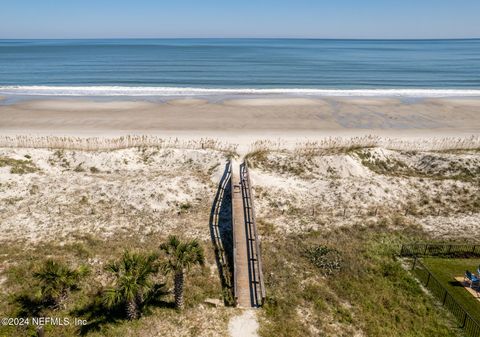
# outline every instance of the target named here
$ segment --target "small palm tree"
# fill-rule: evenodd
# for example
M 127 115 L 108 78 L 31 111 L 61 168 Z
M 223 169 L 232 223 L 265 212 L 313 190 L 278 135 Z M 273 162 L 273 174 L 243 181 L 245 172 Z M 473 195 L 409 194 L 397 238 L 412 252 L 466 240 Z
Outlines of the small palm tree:
M 156 254 L 138 254 L 125 251 L 121 260 L 110 263 L 106 269 L 114 274 L 115 278 L 115 283 L 113 287 L 109 288 L 105 291 L 104 298 L 105 304 L 111 308 L 118 305 L 124 306 L 126 313 L 128 319 L 136 319 L 141 315 L 145 302 L 145 296 L 157 289 L 151 278 L 158 270 Z
M 48 259 L 38 271 L 33 274 L 33 277 L 39 281 L 40 285 L 40 293 L 42 301 L 48 304 L 54 309 L 60 309 L 65 307 L 65 302 L 69 296 L 71 291 L 77 288 L 81 279 L 88 274 L 88 269 L 86 266 L 82 266 L 76 269 L 72 269 L 60 262 Z
M 169 236 L 166 243 L 161 244 L 160 249 L 166 254 L 166 261 L 163 265 L 164 269 L 167 273 L 174 273 L 174 287 L 175 305 L 177 309 L 182 310 L 184 306 L 184 299 L 183 295 L 184 289 L 184 283 L 185 273 L 194 265 L 204 265 L 204 253 L 203 249 L 197 240 L 193 240 L 186 242 L 182 242 L 175 236 Z

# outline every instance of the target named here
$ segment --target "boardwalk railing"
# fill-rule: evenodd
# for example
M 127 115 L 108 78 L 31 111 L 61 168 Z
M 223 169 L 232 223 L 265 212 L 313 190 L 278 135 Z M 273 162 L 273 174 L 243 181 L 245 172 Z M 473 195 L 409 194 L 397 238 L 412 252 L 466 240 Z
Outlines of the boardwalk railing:
M 460 328 L 462 328 L 467 336 L 472 337 L 480 337 L 480 322 L 473 318 L 463 306 L 455 300 L 455 299 L 450 293 L 438 280 L 422 262 L 415 255 L 413 263 L 412 270 L 420 281 L 442 304 L 446 308 L 453 314 L 458 321 Z
M 236 239 L 235 230 L 236 229 L 232 228 L 233 250 L 233 263 L 234 267 L 233 280 L 233 289 L 234 305 L 236 306 L 238 302 L 238 297 L 237 284 L 238 282 L 236 266 L 237 250 L 237 246 Z M 230 179 L 232 197 L 231 200 L 232 225 L 235 226 L 235 211 L 233 194 L 234 192 L 234 183 L 233 179 Z M 230 160 L 230 169 L 232 169 L 232 165 Z
M 470 244 L 445 244 L 418 243 L 414 244 L 408 244 L 402 245 L 400 255 L 403 256 L 447 256 L 454 257 L 456 256 L 461 257 L 476 256 L 480 256 L 480 245 Z
M 211 236 L 214 243 L 216 257 L 220 274 L 222 279 L 222 286 L 226 286 L 230 289 L 232 289 L 231 268 L 231 261 L 229 260 L 227 251 L 230 247 L 224 247 L 221 231 L 220 224 L 221 211 L 229 181 L 231 180 L 231 162 L 227 161 L 224 174 L 221 179 L 220 184 L 215 197 L 211 213 L 210 223 L 211 227 Z
M 245 220 L 246 218 L 247 229 L 249 257 L 252 287 L 254 290 L 254 300 L 256 305 L 259 306 L 263 305 L 266 297 L 263 272 L 261 251 L 260 246 L 255 217 L 255 211 L 253 199 L 252 187 L 247 162 L 244 162 L 241 166 L 241 176 L 244 202 Z

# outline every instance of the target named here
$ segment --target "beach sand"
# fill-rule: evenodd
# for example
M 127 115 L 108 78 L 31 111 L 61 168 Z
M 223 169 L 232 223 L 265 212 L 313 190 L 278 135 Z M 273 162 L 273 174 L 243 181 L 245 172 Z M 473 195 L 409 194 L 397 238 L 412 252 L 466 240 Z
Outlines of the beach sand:
M 245 137 L 249 139 L 256 138 L 312 138 L 328 135 L 349 135 L 376 134 L 384 136 L 399 136 L 438 135 L 443 136 L 476 134 L 480 133 L 480 99 L 448 99 L 444 98 L 416 100 L 411 102 L 404 102 L 394 98 L 249 98 L 225 100 L 220 102 L 212 102 L 202 99 L 174 99 L 164 102 L 153 102 L 145 100 L 125 100 L 61 99 L 40 99 L 0 105 L 0 134 L 18 134 L 113 135 L 132 133 L 188 137 L 195 136 L 239 139 Z

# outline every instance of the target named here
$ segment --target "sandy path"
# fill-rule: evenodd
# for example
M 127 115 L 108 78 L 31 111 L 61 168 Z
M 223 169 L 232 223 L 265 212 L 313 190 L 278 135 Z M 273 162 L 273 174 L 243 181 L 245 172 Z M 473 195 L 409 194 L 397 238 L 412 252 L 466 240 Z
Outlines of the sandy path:
M 229 323 L 229 332 L 231 337 L 259 337 L 257 332 L 259 325 L 257 319 L 256 314 L 254 310 L 246 310 L 240 315 L 232 318 Z

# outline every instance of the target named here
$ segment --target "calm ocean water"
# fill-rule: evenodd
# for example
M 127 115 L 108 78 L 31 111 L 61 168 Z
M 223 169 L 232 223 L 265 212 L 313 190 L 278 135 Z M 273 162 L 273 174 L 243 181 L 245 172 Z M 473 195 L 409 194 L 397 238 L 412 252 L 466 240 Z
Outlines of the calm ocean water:
M 480 40 L 304 40 L 282 39 L 126 39 L 122 40 L 0 40 L 0 94 L 39 95 L 44 94 L 67 95 L 186 95 L 225 93 L 259 93 L 348 94 L 440 95 L 480 95 Z

